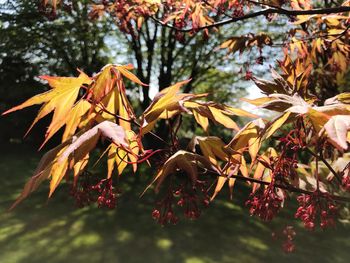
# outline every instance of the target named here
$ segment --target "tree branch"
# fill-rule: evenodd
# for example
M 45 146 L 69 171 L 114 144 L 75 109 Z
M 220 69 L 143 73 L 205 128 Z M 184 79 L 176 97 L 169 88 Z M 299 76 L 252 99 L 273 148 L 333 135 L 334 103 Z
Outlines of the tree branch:
M 270 185 L 271 183 L 269 182 L 253 178 L 240 175 L 232 175 L 228 177 L 227 176 L 219 175 L 216 171 L 206 170 L 210 173 L 220 177 L 233 178 L 243 181 L 257 183 L 263 185 Z M 274 187 L 286 190 L 290 192 L 292 192 L 310 195 L 314 194 L 314 191 L 310 191 L 302 189 L 289 185 L 285 185 L 274 183 Z M 334 200 L 344 202 L 350 202 L 350 198 L 341 196 L 335 195 L 330 194 L 329 196 Z
M 269 8 L 248 14 L 239 17 L 235 17 L 225 20 L 221 21 L 205 26 L 194 29 L 192 28 L 178 28 L 170 24 L 162 22 L 162 21 L 152 16 L 151 17 L 154 21 L 166 27 L 174 29 L 181 32 L 190 32 L 194 30 L 198 31 L 215 27 L 219 27 L 224 25 L 257 17 L 262 16 L 266 16 L 270 14 L 278 14 L 285 15 L 289 17 L 292 17 L 300 15 L 328 14 L 348 12 L 350 11 L 350 6 L 338 6 L 340 7 L 324 8 L 319 9 L 301 10 L 290 10 L 279 8 Z

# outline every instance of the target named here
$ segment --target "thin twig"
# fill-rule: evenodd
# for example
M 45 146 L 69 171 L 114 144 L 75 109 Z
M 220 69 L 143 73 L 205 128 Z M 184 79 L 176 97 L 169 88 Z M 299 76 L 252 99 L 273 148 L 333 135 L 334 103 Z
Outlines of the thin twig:
M 336 178 L 340 184 L 342 181 L 342 180 L 340 176 L 332 167 L 326 159 L 324 159 L 324 157 L 313 152 L 311 149 L 307 148 L 306 149 L 307 151 L 316 158 L 322 161 L 327 167 Z

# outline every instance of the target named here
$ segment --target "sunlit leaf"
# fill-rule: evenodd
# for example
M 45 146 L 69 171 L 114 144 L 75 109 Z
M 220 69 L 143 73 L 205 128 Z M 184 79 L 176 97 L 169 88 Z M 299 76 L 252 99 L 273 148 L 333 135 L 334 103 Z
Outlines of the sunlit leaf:
M 126 66 L 117 66 L 115 67 L 123 76 L 136 83 L 143 86 L 148 86 L 148 85 L 140 81 L 140 79 L 128 70 L 133 68 L 132 65 L 128 65 Z
M 56 147 L 45 154 L 41 159 L 37 167 L 34 172 L 32 177 L 28 180 L 24 187 L 24 188 L 19 196 L 9 209 L 12 209 L 25 199 L 33 192 L 38 189 L 42 182 L 50 178 L 52 169 L 55 162 L 57 162 L 57 158 L 59 157 L 59 153 L 63 151 L 67 146 L 69 143 L 67 140 L 66 142 Z
M 346 150 L 347 148 L 348 150 L 347 139 L 347 134 L 350 129 L 350 115 L 337 115 L 332 117 L 331 117 L 324 127 L 327 133 L 329 139 L 337 148 Z
M 46 135 L 49 138 L 61 127 L 64 125 L 67 120 L 67 116 L 70 112 L 77 99 L 78 95 L 80 89 L 83 84 L 91 84 L 91 79 L 87 75 L 81 72 L 78 78 L 70 77 L 57 77 L 43 76 L 40 78 L 47 80 L 52 89 L 47 92 L 37 95 L 28 100 L 20 105 L 13 108 L 3 113 L 4 114 L 19 110 L 32 105 L 45 103 L 40 110 L 29 130 L 35 125 L 37 121 L 44 117 L 48 114 L 54 111 L 51 123 L 48 128 Z
M 198 168 L 207 169 L 215 172 L 220 173 L 206 158 L 197 154 L 192 153 L 181 150 L 170 157 L 164 164 L 160 169 L 154 179 L 150 186 L 147 187 L 145 191 L 154 183 L 156 183 L 155 191 L 158 192 L 161 185 L 168 175 L 181 171 L 185 172 L 191 181 L 193 185 L 196 183 L 198 176 Z
M 198 144 L 200 148 L 202 153 L 210 162 L 216 166 L 218 165 L 218 161 L 217 158 L 222 161 L 228 161 L 229 157 L 229 153 L 224 149 L 225 144 L 220 138 L 212 136 L 206 137 L 196 136 L 192 139 L 191 143 L 191 147 L 194 151 L 194 146 Z
M 127 148 L 129 147 L 125 130 L 120 126 L 114 123 L 107 121 L 103 121 L 105 122 L 100 123 L 84 133 L 71 144 L 67 148 L 60 157 L 60 161 L 61 161 L 73 155 L 73 158 L 77 161 L 82 159 L 89 152 L 94 148 L 97 143 L 98 139 L 102 136 L 113 142 L 115 145 Z
M 286 112 L 275 119 L 268 124 L 267 123 L 267 127 L 264 133 L 264 138 L 266 139 L 273 135 L 283 124 L 287 121 L 291 114 L 290 112 Z

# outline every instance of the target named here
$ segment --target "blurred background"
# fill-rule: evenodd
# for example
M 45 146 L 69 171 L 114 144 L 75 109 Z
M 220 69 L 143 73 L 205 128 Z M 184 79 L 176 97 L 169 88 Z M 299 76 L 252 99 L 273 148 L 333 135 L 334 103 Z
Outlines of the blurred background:
M 347 262 L 350 258 L 350 226 L 340 221 L 335 230 L 308 232 L 294 219 L 295 204 L 291 201 L 275 221 L 267 224 L 250 215 L 244 203 L 250 193 L 244 184 L 237 184 L 232 202 L 228 198 L 228 192 L 223 191 L 197 221 L 182 220 L 175 226 L 160 227 L 152 218 L 151 214 L 156 198 L 153 193 L 148 193 L 140 200 L 139 195 L 152 177 L 152 171 L 143 170 L 134 175 L 130 173 L 123 183 L 123 193 L 118 200 L 118 207 L 113 210 L 99 209 L 95 206 L 78 209 L 69 194 L 69 184 L 59 188 L 52 199 L 47 200 L 48 185 L 46 184 L 13 211 L 7 211 L 32 173 L 42 154 L 59 143 L 60 134 L 53 138 L 41 152 L 37 150 L 42 143 L 50 118 L 45 118 L 35 126 L 27 138 L 22 137 L 35 117 L 38 107 L 33 107 L 0 118 L 0 175 L 2 179 L 0 186 L 0 263 L 25 262 L 181 262 L 187 263 L 232 262 Z M 57 17 L 49 16 L 39 9 L 37 0 L 17 1 L 0 0 L 0 113 L 47 89 L 47 85 L 39 79 L 39 75 L 77 76 L 77 67 L 90 75 L 97 73 L 106 63 L 134 64 L 139 77 L 150 85 L 147 97 L 152 98 L 158 89 L 180 80 L 193 78 L 191 84 L 185 88 L 187 92 L 209 92 L 211 100 L 251 109 L 239 101 L 240 96 L 258 97 L 259 93 L 252 83 L 245 81 L 239 72 L 247 66 L 246 61 L 253 61 L 262 54 L 252 52 L 246 55 L 229 59 L 224 51 L 214 50 L 229 34 L 239 35 L 247 33 L 253 27 L 250 23 L 235 25 L 225 28 L 208 44 L 200 34 L 187 40 L 184 44 L 174 45 L 169 54 L 169 47 L 162 45 L 161 40 L 170 36 L 171 32 L 159 30 L 154 35 L 153 57 L 141 56 L 148 53 L 150 47 L 146 45 L 135 46 L 132 40 L 119 32 L 112 19 L 107 16 L 92 22 L 88 17 L 88 1 L 78 0 L 64 6 Z M 271 48 L 264 50 L 264 63 L 249 65 L 254 75 L 262 77 L 281 55 L 279 51 Z M 296 252 L 286 255 L 280 247 L 283 242 L 282 231 L 287 224 L 293 224 L 297 233 L 295 240 Z M 141 112 L 145 105 L 145 90 L 129 86 L 128 92 L 137 111 Z M 182 134 L 190 139 L 196 127 L 185 121 Z M 277 39 L 283 34 L 284 21 L 273 24 L 273 33 Z M 219 127 L 215 130 L 227 142 L 230 134 Z M 144 67 L 151 64 L 150 70 L 140 71 L 140 53 Z M 260 30 L 267 30 L 266 23 L 253 25 Z M 172 60 L 163 62 L 158 57 L 172 55 Z M 94 172 L 104 174 L 104 165 Z

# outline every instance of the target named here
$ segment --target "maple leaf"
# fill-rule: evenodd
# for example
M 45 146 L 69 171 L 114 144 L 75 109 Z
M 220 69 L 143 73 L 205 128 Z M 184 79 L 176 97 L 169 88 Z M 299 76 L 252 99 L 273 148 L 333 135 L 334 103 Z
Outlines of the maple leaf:
M 207 96 L 207 94 L 195 94 L 179 93 L 181 86 L 188 83 L 189 79 L 175 84 L 163 90 L 157 94 L 151 104 L 145 111 L 142 118 L 143 127 L 142 125 L 143 133 L 149 132 L 154 126 L 158 119 L 168 119 L 182 112 L 192 112 L 196 120 L 202 127 L 207 132 L 209 124 L 209 119 L 226 127 L 232 129 L 239 130 L 238 125 L 228 116 L 237 115 L 235 116 L 254 117 L 258 117 L 244 110 L 231 107 L 226 105 L 210 102 L 194 101 L 200 98 Z
M 304 99 L 300 97 L 298 93 L 294 93 L 292 96 L 284 94 L 276 93 L 274 94 L 270 94 L 268 98 L 272 99 L 260 105 L 261 108 L 265 108 L 270 109 L 281 112 L 285 111 L 302 114 L 307 113 L 309 109 L 312 105 L 311 105 L 304 100 Z
M 329 98 L 326 101 L 325 99 L 324 105 L 330 105 L 342 103 L 346 104 L 350 104 L 350 92 L 344 92 L 346 93 L 341 93 L 333 97 Z
M 242 152 L 248 149 L 252 159 L 252 163 L 254 161 L 259 150 L 261 146 L 261 133 L 266 128 L 265 124 L 262 119 L 257 119 L 248 123 L 241 129 L 237 133 L 234 137 L 225 148 L 232 148 L 233 150 L 242 154 Z M 242 158 L 240 156 L 234 153 L 234 159 L 239 160 Z
M 229 152 L 225 149 L 224 148 L 225 144 L 220 138 L 213 136 L 204 137 L 200 136 L 195 136 L 191 141 L 189 145 L 189 148 L 193 151 L 195 150 L 195 146 L 198 144 L 200 148 L 202 153 L 213 165 L 218 166 L 218 163 L 217 158 L 218 158 L 223 161 L 228 161 L 229 157 Z
M 196 120 L 201 127 L 207 132 L 209 127 L 208 122 L 209 119 L 215 123 L 219 123 L 227 128 L 237 130 L 241 129 L 238 126 L 229 116 L 237 116 L 253 118 L 257 117 L 257 116 L 248 112 L 244 110 L 235 108 L 222 104 L 212 102 L 192 101 L 186 101 L 183 106 L 190 110 L 191 110 Z
M 267 124 L 265 128 L 260 134 L 264 136 L 264 140 L 268 138 L 276 132 L 281 126 L 292 118 L 292 113 L 302 114 L 306 114 L 312 109 L 312 105 L 311 105 L 304 100 L 296 93 L 292 96 L 284 94 L 274 93 L 276 94 L 272 94 L 265 98 L 259 98 L 258 100 L 252 101 L 252 104 L 255 104 L 262 108 L 272 109 L 273 111 L 283 112 L 283 114 L 278 116 Z M 244 100 L 249 102 L 249 100 Z
M 82 159 L 89 152 L 96 146 L 98 139 L 102 136 L 110 140 L 116 145 L 124 148 L 125 149 L 129 149 L 129 144 L 127 140 L 127 136 L 125 130 L 119 125 L 109 121 L 105 121 L 100 123 L 84 133 L 73 141 L 62 154 L 60 157 L 59 161 L 66 159 L 74 153 L 73 158 L 77 161 Z
M 123 127 L 126 130 L 131 130 L 131 119 L 133 118 L 134 114 L 133 110 L 130 103 L 127 98 L 124 92 L 119 91 L 118 87 L 114 87 L 112 91 L 97 105 L 96 110 L 99 114 L 96 119 L 100 122 L 107 120 L 115 122 L 119 122 L 119 125 Z
M 263 132 L 262 130 L 263 138 L 266 139 L 270 137 L 284 124 L 290 119 L 291 113 L 289 112 L 285 112 L 285 113 L 279 116 L 278 116 L 271 121 L 269 123 L 264 130 Z
M 235 165 L 230 167 L 229 168 L 226 175 L 227 176 L 218 176 L 216 186 L 214 190 L 214 192 L 210 199 L 212 201 L 222 189 L 226 182 L 228 182 L 229 189 L 230 193 L 230 198 L 232 201 L 233 193 L 233 189 L 236 179 L 231 177 L 234 175 L 237 175 L 239 166 L 237 165 Z
M 265 100 L 261 98 L 257 101 L 251 102 L 254 103 L 259 104 L 260 107 L 270 109 L 281 112 L 283 111 L 286 113 L 270 123 L 273 124 L 267 129 L 266 134 L 266 138 L 270 137 L 276 130 L 280 127 L 289 119 L 290 115 L 287 116 L 287 113 L 301 114 L 309 117 L 313 125 L 317 132 L 319 132 L 330 118 L 332 116 L 339 115 L 343 115 L 350 114 L 350 106 L 344 103 L 339 102 L 336 97 L 331 98 L 325 101 L 325 106 L 314 106 L 313 101 L 307 102 L 301 97 L 296 93 L 291 96 L 290 95 L 274 93 L 265 98 L 271 98 L 271 100 Z M 346 94 L 341 97 L 346 99 Z
M 80 171 L 74 173 L 79 173 L 84 166 L 85 168 L 88 157 L 89 152 L 95 147 L 100 137 L 102 136 L 109 139 L 117 146 L 121 147 L 127 151 L 128 151 L 129 144 L 127 140 L 127 136 L 124 129 L 120 126 L 114 123 L 108 121 L 104 121 L 87 131 L 82 134 L 77 138 L 73 138 L 71 144 L 66 147 L 63 151 L 61 151 L 57 160 L 53 165 L 50 186 L 50 190 L 49 197 L 51 196 L 63 178 L 68 168 L 72 167 L 77 166 L 75 169 Z M 70 167 L 67 165 L 70 164 Z
M 270 101 L 275 100 L 274 98 L 270 97 L 262 97 L 254 99 L 241 98 L 240 100 L 251 104 L 255 106 L 260 106 L 265 104 Z M 274 109 L 268 108 L 269 109 L 273 110 Z M 266 106 L 265 108 L 267 108 Z
M 272 173 L 271 168 L 271 159 L 275 158 L 279 155 L 278 154 L 274 148 L 270 147 L 262 154 L 261 154 L 257 160 L 257 163 L 256 168 L 254 172 L 253 178 L 255 179 L 262 180 L 269 182 L 270 182 L 272 178 L 271 173 Z M 253 194 L 260 186 L 261 185 L 257 183 L 253 183 L 252 190 Z
M 94 76 L 95 81 L 91 87 L 91 91 L 92 91 L 90 94 L 92 98 L 92 101 L 96 104 L 100 102 L 114 87 L 116 79 L 116 76 L 112 73 L 112 69 L 114 68 L 112 64 L 108 64 L 101 69 L 101 71 Z
M 134 74 L 129 71 L 133 69 L 132 64 L 124 65 L 120 65 L 108 64 L 98 74 L 94 76 L 95 81 L 89 90 L 88 100 L 90 98 L 97 113 L 96 119 L 99 123 L 107 120 L 116 122 L 126 130 L 131 130 L 131 121 L 135 118 L 135 114 L 126 94 L 126 91 L 122 77 L 124 77 L 135 83 L 146 86 L 148 86 L 141 82 Z
M 330 116 L 326 114 L 315 110 L 311 108 L 310 110 L 309 108 L 308 117 L 310 118 L 311 122 L 317 133 L 321 131 L 323 128 L 326 122 L 329 120 Z
M 342 115 L 346 115 L 350 114 L 350 106 L 341 102 L 337 101 L 336 101 L 332 98 L 325 100 L 324 106 L 317 106 L 309 107 L 307 114 L 307 115 L 310 119 L 314 128 L 318 134 L 321 130 L 323 130 L 325 124 L 329 121 L 332 116 Z
M 149 106 L 145 111 L 142 116 L 142 133 L 144 134 L 148 132 L 153 128 L 155 124 L 158 119 L 168 119 L 182 112 L 189 112 L 185 106 L 184 108 L 184 103 L 189 100 L 203 97 L 208 95 L 206 94 L 193 94 L 181 93 L 179 92 L 181 87 L 191 80 L 186 80 L 177 83 L 157 93 L 153 100 Z
M 273 81 L 269 81 L 257 78 L 254 77 L 253 80 L 254 82 L 257 86 L 263 93 L 267 95 L 275 93 L 284 94 L 291 94 L 293 91 L 292 85 L 284 78 L 274 70 L 272 68 L 271 70 L 271 74 L 273 78 Z
M 64 141 L 68 138 L 69 138 L 75 134 L 76 130 L 81 122 L 83 117 L 88 111 L 91 107 L 91 104 L 85 100 L 79 100 L 74 106 L 68 114 L 65 123 L 66 125 L 62 140 Z
M 343 156 L 338 158 L 334 161 L 331 164 L 334 170 L 340 174 L 344 175 L 343 176 L 343 177 L 350 176 L 350 153 L 344 153 L 344 155 Z M 332 180 L 334 176 L 335 175 L 331 172 L 329 172 L 327 176 L 327 180 Z M 349 138 L 350 140 L 350 137 Z
M 111 144 L 108 151 L 108 158 L 107 163 L 108 169 L 107 178 L 111 178 L 115 166 L 117 166 L 117 169 L 118 175 L 121 175 L 125 168 L 126 168 L 128 160 L 128 156 L 126 151 L 122 149 L 115 146 L 116 145 Z
M 185 97 L 178 95 L 179 91 L 181 87 L 189 82 L 191 80 L 184 80 L 186 81 L 179 82 L 169 87 L 164 89 L 155 95 L 154 99 L 153 100 L 149 106 L 145 111 L 143 115 L 143 117 L 146 121 L 147 123 L 151 123 L 158 119 L 162 113 L 166 111 L 170 112 L 178 109 L 182 106 L 178 102 Z
M 51 130 L 47 133 L 46 134 L 44 142 L 43 142 L 41 148 L 62 126 L 66 125 L 65 128 L 62 138 L 62 142 L 74 135 L 77 129 L 83 118 L 88 111 L 91 107 L 90 103 L 83 99 L 81 99 L 72 107 L 68 114 L 67 113 L 61 122 L 56 122 L 53 126 L 52 124 Z
M 267 35 L 263 33 L 257 34 L 259 35 L 250 34 L 242 36 L 238 36 L 232 37 L 227 40 L 221 44 L 219 48 L 222 49 L 228 49 L 228 53 L 232 53 L 233 54 L 237 52 L 242 53 L 245 49 L 249 49 L 253 47 L 254 46 L 261 48 L 265 45 L 272 45 L 272 39 Z
M 89 161 L 89 154 L 86 154 L 86 155 L 83 159 L 78 161 L 79 162 L 73 163 L 72 161 L 73 168 L 71 167 L 68 168 L 73 169 L 74 181 L 74 186 L 78 185 L 77 184 L 78 177 L 82 174 L 86 167 Z
M 198 169 L 199 167 L 213 171 L 214 171 L 220 174 L 220 171 L 213 165 L 204 157 L 200 155 L 182 150 L 179 150 L 166 161 L 160 169 L 151 184 L 146 188 L 144 192 L 154 183 L 156 182 L 155 192 L 158 192 L 161 185 L 164 181 L 168 175 L 173 174 L 180 171 L 184 171 L 189 177 L 193 185 L 196 183 L 198 176 Z
M 215 21 L 203 11 L 206 9 L 204 8 L 202 3 L 198 2 L 200 3 L 194 3 L 196 4 L 192 7 L 193 9 L 192 15 L 191 13 L 192 26 L 194 30 L 201 27 L 212 24 Z
M 58 77 L 42 76 L 41 79 L 47 80 L 52 89 L 44 93 L 34 96 L 23 103 L 3 113 L 3 115 L 34 105 L 44 103 L 37 116 L 27 132 L 27 134 L 37 122 L 37 121 L 54 111 L 52 119 L 46 133 L 46 139 L 44 143 L 57 132 L 57 130 L 69 121 L 69 117 L 73 112 L 73 122 L 75 119 L 75 110 L 79 113 L 78 109 L 73 110 L 72 108 L 76 101 L 81 87 L 84 83 L 88 85 L 93 81 L 84 73 L 81 71 L 79 77 Z M 74 130 L 74 126 L 72 124 L 66 133 L 66 137 Z M 78 107 L 82 106 L 78 102 Z M 80 114 L 77 115 L 81 118 Z
M 245 44 L 248 39 L 248 37 L 240 36 L 241 37 L 234 36 L 236 37 L 232 37 L 224 42 L 218 47 L 221 49 L 228 49 L 228 52 L 233 54 L 237 52 L 238 51 L 241 53 L 245 50 L 246 46 Z
M 144 86 L 148 86 L 148 85 L 144 83 L 135 75 L 131 72 L 129 71 L 134 69 L 134 66 L 131 64 L 127 64 L 129 65 L 115 65 L 115 68 L 125 77 L 131 81 L 140 85 Z
M 316 106 L 312 107 L 313 110 L 326 114 L 329 116 L 340 115 L 345 115 L 350 114 L 350 106 L 346 104 L 342 103 L 338 103 L 334 104 L 321 106 Z
M 61 169 L 61 171 L 59 171 L 54 167 L 59 157 L 60 153 L 62 153 L 69 143 L 69 141 L 67 141 L 62 144 L 47 152 L 41 159 L 34 172 L 32 177 L 28 180 L 23 189 L 21 193 L 17 198 L 10 208 L 10 210 L 14 208 L 21 202 L 25 199 L 33 192 L 38 189 L 42 182 L 50 178 L 53 174 L 61 172 L 66 172 Z M 67 164 L 65 161 L 62 166 L 66 168 Z M 60 176 L 62 175 L 57 175 Z
M 341 150 L 341 149 L 345 150 L 348 149 L 347 141 L 347 136 L 348 132 L 350 129 L 350 115 L 335 115 L 330 118 L 328 122 L 324 125 L 324 129 L 326 130 L 329 140 L 334 144 L 334 146 Z
M 337 97 L 337 101 L 338 100 L 342 103 L 346 104 L 350 104 L 350 92 L 347 92 L 339 94 L 335 97 Z
M 240 168 L 244 169 L 245 161 L 242 165 L 241 153 L 235 151 L 227 146 L 225 146 L 224 142 L 220 138 L 213 136 L 205 137 L 197 136 L 192 139 L 190 143 L 190 148 L 194 149 L 195 145 L 198 144 L 203 154 L 217 169 L 221 171 L 224 176 L 219 176 L 217 180 L 216 186 L 213 194 L 211 198 L 212 201 L 221 190 L 225 183 L 228 182 L 230 193 L 231 198 L 232 198 L 234 183 L 235 185 L 235 179 L 230 177 L 237 174 Z M 228 169 L 222 171 L 218 165 L 217 157 L 218 158 L 223 161 L 230 161 L 231 164 Z M 231 158 L 230 153 L 234 152 L 234 158 Z
M 33 176 L 26 184 L 22 192 L 10 209 L 12 209 L 27 197 L 31 193 L 37 189 L 44 180 L 51 178 L 49 196 L 50 198 L 58 185 L 64 177 L 69 169 L 73 169 L 74 173 L 74 180 L 76 181 L 78 177 L 87 165 L 89 157 L 89 152 L 95 147 L 100 136 L 103 136 L 109 139 L 116 145 L 122 147 L 128 151 L 129 143 L 127 140 L 127 135 L 122 127 L 112 122 L 105 121 L 99 124 L 82 134 L 80 133 L 78 138 L 72 138 L 47 153 L 43 156 L 36 169 Z M 71 160 L 68 159 L 72 154 L 73 156 Z
M 120 65 L 108 64 L 102 68 L 100 72 L 94 76 L 95 81 L 91 87 L 91 92 L 92 90 L 91 96 L 94 103 L 96 104 L 98 103 L 117 86 L 119 94 L 125 93 L 125 88 L 122 80 L 120 75 L 121 75 L 138 84 L 142 85 L 147 86 L 147 85 L 143 83 L 132 73 L 129 70 L 133 69 L 133 66 L 131 64 L 125 65 Z

